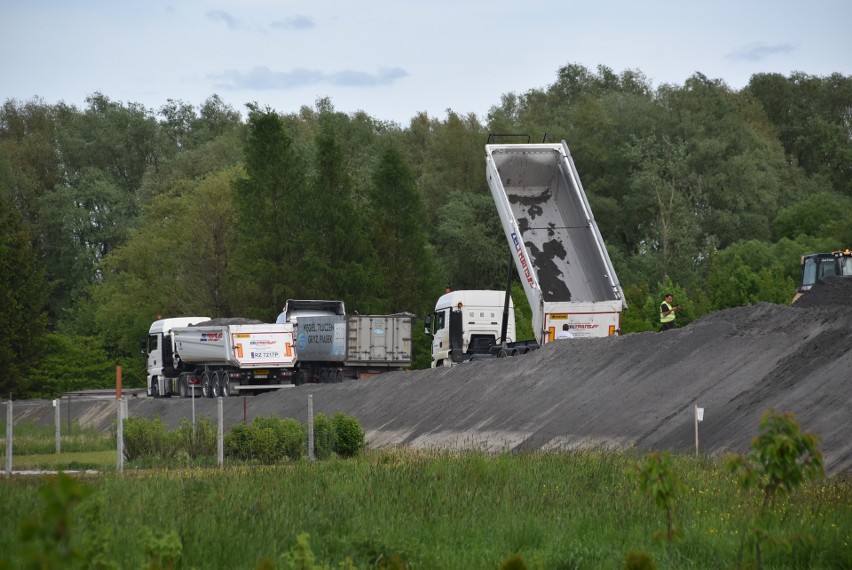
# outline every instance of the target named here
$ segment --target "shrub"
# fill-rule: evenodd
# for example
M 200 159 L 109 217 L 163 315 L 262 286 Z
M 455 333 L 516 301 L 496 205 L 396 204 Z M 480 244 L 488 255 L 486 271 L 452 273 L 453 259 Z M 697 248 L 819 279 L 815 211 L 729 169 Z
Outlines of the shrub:
M 236 424 L 224 435 L 224 453 L 229 457 L 240 460 L 247 460 L 251 458 L 251 451 L 252 429 L 250 426 L 242 424 Z
M 365 434 L 358 421 L 353 417 L 338 411 L 331 419 L 334 432 L 335 442 L 335 452 L 342 457 L 353 457 L 357 455 L 365 445 Z
M 679 538 L 681 532 L 674 523 L 673 513 L 676 499 L 682 494 L 685 487 L 681 480 L 674 472 L 672 458 L 670 452 L 654 452 L 647 455 L 644 462 L 639 469 L 640 487 L 645 494 L 653 499 L 656 506 L 665 513 L 666 529 L 665 533 L 654 533 L 654 540 L 665 540 L 669 545 Z
M 273 462 L 285 458 L 296 460 L 302 456 L 305 448 L 305 430 L 299 422 L 291 418 L 280 418 L 269 416 L 271 417 L 256 417 L 252 423 L 253 428 L 261 430 L 271 429 L 274 439 L 273 449 L 268 452 L 264 451 Z M 257 435 L 266 441 L 268 436 Z M 266 443 L 260 446 L 265 447 Z
M 156 457 L 169 458 L 174 456 L 176 449 L 176 438 L 168 436 L 165 425 L 159 417 L 148 419 L 135 417 L 125 418 L 123 429 L 125 458 L 129 461 L 145 457 Z
M 217 428 L 210 419 L 205 416 L 200 416 L 197 420 L 194 429 L 191 422 L 185 418 L 181 420 L 180 426 L 176 431 L 175 437 L 177 446 L 179 450 L 185 452 L 190 458 L 195 459 L 206 456 L 215 456 L 217 449 Z
M 656 566 L 650 554 L 644 551 L 629 551 L 625 557 L 625 564 L 624 566 L 625 570 L 655 570 Z
M 752 528 L 748 538 L 754 547 L 756 568 L 762 568 L 762 546 L 791 548 L 795 540 L 772 538 L 769 532 L 772 507 L 778 497 L 789 494 L 807 480 L 818 479 L 824 475 L 823 455 L 818 446 L 819 439 L 816 435 L 802 432 L 793 413 L 779 413 L 770 409 L 762 416 L 759 435 L 752 441 L 752 452 L 745 456 L 735 454 L 728 457 L 727 466 L 738 478 L 740 485 L 745 491 L 756 490 L 760 506 L 752 516 Z M 748 537 L 744 533 L 743 541 Z
M 326 414 L 319 413 L 314 418 L 314 450 L 315 458 L 321 460 L 330 458 L 335 450 L 335 434 L 334 427 L 330 418 Z
M 527 570 L 528 567 L 522 556 L 519 554 L 515 554 L 502 561 L 499 566 L 499 570 Z

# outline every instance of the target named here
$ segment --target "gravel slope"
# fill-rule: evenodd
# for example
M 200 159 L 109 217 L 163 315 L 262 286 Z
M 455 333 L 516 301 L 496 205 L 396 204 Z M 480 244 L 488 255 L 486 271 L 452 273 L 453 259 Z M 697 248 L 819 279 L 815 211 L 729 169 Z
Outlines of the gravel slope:
M 658 449 L 693 452 L 695 443 L 693 405 L 706 409 L 699 433 L 701 453 L 714 455 L 730 450 L 746 453 L 765 409 L 794 412 L 804 430 L 821 435 L 828 473 L 852 472 L 852 279 L 837 279 L 817 287 L 794 306 L 763 304 L 715 312 L 683 328 L 661 333 L 641 333 L 603 339 L 580 339 L 554 342 L 531 354 L 508 359 L 467 363 L 454 368 L 390 373 L 368 379 L 333 385 L 305 385 L 255 397 L 226 399 L 223 406 L 226 427 L 256 416 L 277 415 L 306 419 L 308 394 L 313 396 L 314 413 L 343 411 L 357 417 L 365 428 L 369 445 L 502 450 L 568 449 L 590 447 Z M 159 416 L 172 428 L 191 415 L 191 400 L 134 398 L 129 401 L 130 415 Z M 115 402 L 75 404 L 75 419 L 106 428 L 115 417 Z M 21 413 L 37 421 L 52 422 L 54 411 L 26 405 Z M 196 414 L 216 418 L 216 401 L 196 399 Z

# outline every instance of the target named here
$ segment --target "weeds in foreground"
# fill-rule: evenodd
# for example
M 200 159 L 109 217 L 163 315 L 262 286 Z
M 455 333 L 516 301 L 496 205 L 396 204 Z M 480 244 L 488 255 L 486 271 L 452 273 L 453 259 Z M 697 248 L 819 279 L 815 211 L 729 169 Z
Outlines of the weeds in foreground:
M 743 490 L 756 493 L 759 506 L 753 509 L 750 522 L 750 532 L 743 536 L 744 545 L 747 536 L 754 549 L 756 568 L 762 568 L 764 546 L 790 550 L 794 544 L 811 542 L 814 538 L 803 533 L 786 538 L 780 538 L 772 534 L 773 506 L 779 497 L 788 495 L 807 481 L 825 476 L 822 454 L 818 447 L 818 436 L 803 432 L 792 413 L 779 413 L 770 409 L 762 416 L 759 435 L 752 442 L 752 452 L 745 456 L 732 454 L 727 461 L 728 468 L 736 475 Z

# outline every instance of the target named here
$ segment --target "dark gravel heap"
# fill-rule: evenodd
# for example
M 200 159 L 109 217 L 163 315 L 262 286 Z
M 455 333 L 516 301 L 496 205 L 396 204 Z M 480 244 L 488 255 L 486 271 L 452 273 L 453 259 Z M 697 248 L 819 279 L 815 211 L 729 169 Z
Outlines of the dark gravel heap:
M 763 413 L 769 409 L 794 413 L 803 430 L 819 435 L 828 473 L 852 472 L 852 439 L 849 426 L 852 410 L 852 279 L 828 280 L 791 306 L 764 303 L 711 313 L 685 327 L 660 333 L 648 332 L 601 339 L 575 339 L 551 343 L 526 356 L 467 363 L 451 368 L 388 373 L 371 378 L 337 384 L 292 387 L 254 397 L 234 397 L 224 400 L 225 427 L 259 416 L 288 416 L 306 422 L 309 394 L 315 413 L 347 412 L 360 420 L 372 447 L 405 446 L 422 448 L 506 450 L 514 452 L 597 447 L 619 449 L 695 451 L 694 405 L 705 409 L 704 421 L 699 424 L 700 453 L 716 456 L 729 451 L 748 452 Z M 192 414 L 190 400 L 131 398 L 130 415 L 160 418 L 173 429 Z M 75 403 L 75 418 L 108 430 L 115 417 L 115 401 L 87 409 Z M 195 399 L 196 413 L 217 418 L 216 400 Z M 53 410 L 47 401 L 41 414 L 47 426 L 53 421 Z
M 834 276 L 823 279 L 825 281 L 816 283 L 810 291 L 805 294 L 796 302 L 795 306 L 802 308 L 829 307 L 843 307 L 852 308 L 852 277 L 842 277 Z

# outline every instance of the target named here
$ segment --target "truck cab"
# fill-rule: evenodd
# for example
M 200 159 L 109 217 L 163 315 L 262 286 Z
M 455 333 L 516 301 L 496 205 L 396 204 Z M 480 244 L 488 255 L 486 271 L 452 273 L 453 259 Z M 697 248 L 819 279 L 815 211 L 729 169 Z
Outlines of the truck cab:
M 426 316 L 426 334 L 432 336 L 432 367 L 449 366 L 466 360 L 475 359 L 477 355 L 492 355 L 492 347 L 507 343 L 512 343 L 515 339 L 515 329 L 514 308 L 510 298 L 506 339 L 501 339 L 501 333 L 505 299 L 505 292 L 488 290 L 460 290 L 447 293 L 438 299 L 434 312 Z
M 210 320 L 210 317 L 181 317 L 175 318 L 159 319 L 151 324 L 147 339 L 147 345 L 143 348 L 147 358 L 147 378 L 148 396 L 152 396 L 152 385 L 159 386 L 158 380 L 164 377 L 164 372 L 174 373 L 174 357 L 175 349 L 171 333 L 173 329 L 189 326 Z M 165 374 L 170 376 L 173 374 Z

